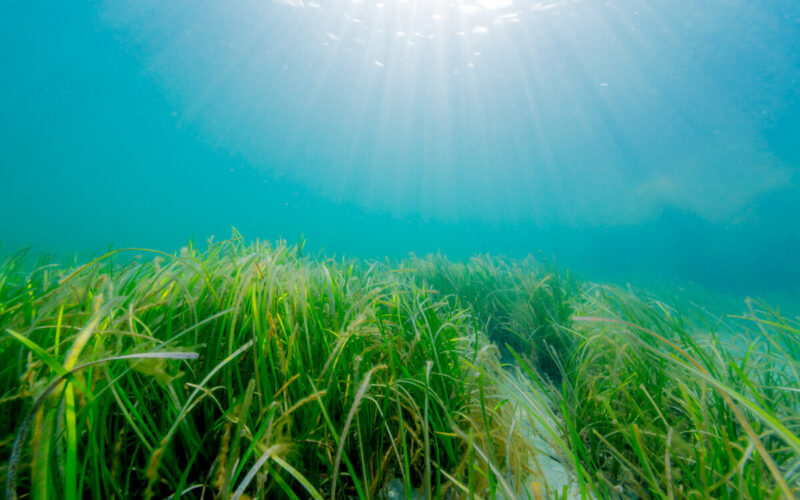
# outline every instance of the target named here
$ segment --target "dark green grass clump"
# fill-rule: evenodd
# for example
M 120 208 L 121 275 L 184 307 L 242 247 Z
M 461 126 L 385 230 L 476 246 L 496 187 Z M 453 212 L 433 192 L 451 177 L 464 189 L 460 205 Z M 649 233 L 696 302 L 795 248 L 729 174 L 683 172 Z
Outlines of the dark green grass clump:
M 491 341 L 504 349 L 508 347 L 521 354 L 537 368 L 538 372 L 554 380 L 559 380 L 562 374 L 558 360 L 569 356 L 574 349 L 574 338 L 561 330 L 567 324 L 573 312 L 573 300 L 577 298 L 578 288 L 568 273 L 562 276 L 555 267 L 538 262 L 531 257 L 513 262 L 479 255 L 466 263 L 453 263 L 442 257 L 429 257 L 425 259 L 412 259 L 407 265 L 414 270 L 417 279 L 446 295 L 451 306 L 468 309 L 483 326 Z
M 682 312 L 643 294 L 580 283 L 531 258 L 519 261 L 480 257 L 458 264 L 438 256 L 383 263 L 303 257 L 299 247 L 243 242 L 239 236 L 201 251 L 189 245 L 176 255 L 144 250 L 115 251 L 80 266 L 42 260 L 31 264 L 19 253 L 0 262 L 0 475 L 8 498 L 381 498 L 399 480 L 407 497 L 444 498 L 791 498 L 800 492 L 800 326 L 763 305 L 749 302 L 746 315 L 716 319 L 700 311 Z M 546 457 L 572 476 L 572 485 L 548 485 L 549 473 L 536 459 Z

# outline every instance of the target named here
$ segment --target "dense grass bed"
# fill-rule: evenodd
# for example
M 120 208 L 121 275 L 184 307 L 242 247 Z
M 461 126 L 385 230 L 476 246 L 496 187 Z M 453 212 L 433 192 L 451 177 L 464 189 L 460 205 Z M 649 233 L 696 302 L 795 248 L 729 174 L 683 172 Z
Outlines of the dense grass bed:
M 457 264 L 440 257 L 413 258 L 398 262 L 371 262 L 304 257 L 298 246 L 245 242 L 240 237 L 171 254 L 148 250 L 118 250 L 87 263 L 35 262 L 23 253 L 7 256 L 0 265 L 0 475 L 8 498 L 382 498 L 399 493 L 410 498 L 791 498 L 800 494 L 800 325 L 762 304 L 748 301 L 742 314 L 717 318 L 698 308 L 670 306 L 641 293 L 576 282 L 567 274 L 531 259 L 518 261 L 481 257 Z M 543 459 L 569 473 L 569 484 L 553 485 Z

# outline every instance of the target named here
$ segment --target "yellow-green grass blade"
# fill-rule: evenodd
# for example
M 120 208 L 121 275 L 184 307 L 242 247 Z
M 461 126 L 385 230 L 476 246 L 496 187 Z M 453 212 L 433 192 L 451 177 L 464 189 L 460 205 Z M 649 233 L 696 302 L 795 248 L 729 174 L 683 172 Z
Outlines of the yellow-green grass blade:
M 376 370 L 387 368 L 383 365 L 379 365 L 371 369 L 366 375 L 355 397 L 352 405 L 348 414 L 341 434 L 340 434 L 338 446 L 334 463 L 334 470 L 331 497 L 334 500 L 336 491 L 339 466 L 341 461 L 344 446 L 348 432 L 354 416 L 358 408 L 360 403 L 369 387 L 371 377 Z M 355 474 L 352 480 L 357 481 Z
M 296 469 L 280 457 L 276 455 L 271 455 L 272 460 L 285 470 L 297 480 L 314 500 L 323 500 L 322 496 L 316 488 L 314 488 L 310 481 Z
M 29 349 L 51 369 L 57 376 L 69 379 L 71 378 L 73 383 L 78 387 L 80 391 L 87 395 L 87 397 L 92 397 L 90 391 L 84 386 L 82 382 L 71 377 L 70 370 L 66 368 L 39 345 L 26 337 L 10 329 L 6 329 L 6 333 Z
M 198 354 L 190 352 L 165 352 L 161 353 L 144 353 L 124 355 L 96 360 L 76 366 L 63 375 L 58 377 L 47 386 L 22 421 L 13 445 L 7 471 L 6 497 L 12 500 L 17 499 L 16 486 L 16 471 L 22 448 L 32 418 L 53 392 L 63 383 L 64 379 L 72 378 L 75 373 L 85 368 L 113 361 L 142 358 L 189 359 L 196 359 Z
M 148 482 L 145 494 L 145 498 L 152 498 L 152 488 L 156 479 L 161 457 L 166 446 L 193 406 L 193 402 L 211 378 L 217 373 L 226 365 L 235 359 L 253 345 L 254 341 L 250 340 L 228 356 L 215 366 L 197 386 L 183 405 L 174 422 L 167 432 L 161 440 L 157 449 L 153 451 L 150 458 L 147 471 L 148 477 Z
M 75 406 L 74 389 L 72 384 L 68 382 L 65 392 L 65 408 L 66 434 L 67 442 L 65 476 L 65 496 L 66 500 L 74 500 L 78 497 L 77 490 L 78 479 L 77 474 L 77 436 Z

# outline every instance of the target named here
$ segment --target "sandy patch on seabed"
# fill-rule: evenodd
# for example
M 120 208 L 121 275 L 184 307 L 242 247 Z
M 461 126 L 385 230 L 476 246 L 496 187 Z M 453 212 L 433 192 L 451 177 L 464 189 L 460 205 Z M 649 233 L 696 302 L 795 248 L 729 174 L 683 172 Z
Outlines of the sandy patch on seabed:
M 528 464 L 528 469 L 534 472 L 520 482 L 516 482 L 519 488 L 512 498 L 517 499 L 545 500 L 555 498 L 573 500 L 581 500 L 580 487 L 569 463 L 570 458 L 558 450 L 558 445 L 554 443 L 555 438 L 548 429 L 556 429 L 556 416 L 546 404 L 545 399 L 536 393 L 525 375 L 508 373 L 508 382 L 502 385 L 509 396 L 509 401 L 517 405 L 516 424 L 525 436 L 528 443 L 534 451 Z M 386 500 L 427 500 L 424 493 L 415 489 L 407 496 L 401 479 L 395 478 L 384 487 L 377 497 Z M 496 497 L 501 500 L 512 500 L 499 488 Z M 446 496 L 447 500 L 461 498 L 452 493 Z M 515 483 L 510 478 L 505 478 L 511 484 Z M 588 498 L 593 499 L 593 495 L 589 494 Z M 565 487 L 567 492 L 564 498 Z

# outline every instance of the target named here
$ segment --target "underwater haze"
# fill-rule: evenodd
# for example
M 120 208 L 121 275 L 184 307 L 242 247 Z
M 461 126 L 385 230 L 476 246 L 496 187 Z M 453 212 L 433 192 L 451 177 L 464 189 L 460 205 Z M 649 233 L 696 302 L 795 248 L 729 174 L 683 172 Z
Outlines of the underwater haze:
M 27 2 L 8 0 L 0 7 L 0 159 L 0 252 L 26 246 L 53 253 L 101 252 L 110 246 L 177 250 L 189 240 L 227 239 L 233 226 L 248 239 L 306 238 L 310 249 L 368 259 L 440 252 L 458 260 L 481 252 L 517 257 L 539 253 L 591 279 L 623 282 L 694 283 L 723 293 L 798 296 L 800 280 L 800 3 L 759 0 L 462 0 L 295 0 Z

